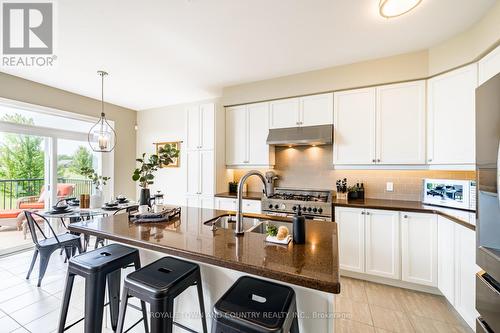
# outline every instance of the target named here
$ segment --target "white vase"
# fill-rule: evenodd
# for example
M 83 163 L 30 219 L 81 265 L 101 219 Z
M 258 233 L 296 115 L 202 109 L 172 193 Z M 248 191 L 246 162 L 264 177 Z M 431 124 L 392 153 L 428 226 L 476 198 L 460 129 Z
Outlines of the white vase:
M 93 193 L 90 197 L 90 208 L 93 209 L 101 208 L 103 205 L 103 195 L 101 190 L 95 190 L 94 195 Z

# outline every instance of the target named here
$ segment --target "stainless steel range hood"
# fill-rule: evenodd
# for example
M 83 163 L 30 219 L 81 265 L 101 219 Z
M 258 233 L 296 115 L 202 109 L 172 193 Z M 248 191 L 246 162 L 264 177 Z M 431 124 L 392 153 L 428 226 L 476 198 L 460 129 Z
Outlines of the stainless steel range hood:
M 332 144 L 333 140 L 333 125 L 321 125 L 317 126 L 297 127 L 290 128 L 270 129 L 267 139 L 267 144 L 279 146 L 302 145 L 315 145 Z

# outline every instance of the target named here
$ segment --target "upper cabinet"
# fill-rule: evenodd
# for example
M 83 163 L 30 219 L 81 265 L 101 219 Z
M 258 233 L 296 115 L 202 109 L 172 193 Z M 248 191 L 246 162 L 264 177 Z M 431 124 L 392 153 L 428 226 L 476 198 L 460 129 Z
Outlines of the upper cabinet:
M 427 163 L 432 164 L 475 164 L 475 90 L 477 86 L 477 64 L 472 64 L 428 80 L 428 105 L 427 128 Z
M 425 164 L 425 80 L 406 83 L 387 85 L 371 88 L 343 91 L 334 94 L 334 145 L 333 149 L 334 163 L 338 165 L 361 164 Z
M 480 85 L 500 72 L 500 45 L 484 57 L 478 62 L 478 71 L 479 85 Z
M 226 165 L 231 166 L 262 166 L 266 167 L 274 165 L 274 147 L 267 145 L 266 142 L 269 130 L 269 103 L 258 103 L 226 108 Z
M 212 103 L 207 103 L 189 107 L 187 111 L 187 150 L 209 150 L 214 149 L 214 145 L 215 135 L 214 131 L 215 127 L 215 105 Z
M 278 128 L 287 128 L 301 126 L 312 126 L 329 124 L 333 123 L 333 93 L 325 93 L 327 94 L 322 94 L 271 101 L 269 104 L 270 109 L 269 124 L 269 128 L 275 129 Z

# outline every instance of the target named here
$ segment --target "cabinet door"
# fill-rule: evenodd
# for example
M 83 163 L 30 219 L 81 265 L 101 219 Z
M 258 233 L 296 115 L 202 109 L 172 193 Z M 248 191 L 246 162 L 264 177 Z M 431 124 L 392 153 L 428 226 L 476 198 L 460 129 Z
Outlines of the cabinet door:
M 377 163 L 386 164 L 425 164 L 425 81 L 417 81 L 413 82 L 381 86 L 376 89 L 377 101 L 376 121 L 377 145 L 376 151 L 377 157 Z
M 375 92 L 375 88 L 368 88 L 334 93 L 334 135 L 333 154 L 334 164 L 371 164 L 375 163 Z
M 198 106 L 192 106 L 187 109 L 186 125 L 187 129 L 187 135 L 186 139 L 187 143 L 187 150 L 195 150 L 200 148 L 201 144 L 200 130 L 201 126 L 200 111 Z
M 200 169 L 200 151 L 189 151 L 186 153 L 187 157 L 186 161 L 187 165 L 187 193 L 191 195 L 201 194 L 200 178 L 201 176 Z
M 478 84 L 480 85 L 500 72 L 500 46 L 497 46 L 494 50 L 489 53 L 478 62 L 478 74 L 479 80 Z
M 226 108 L 226 165 L 243 165 L 247 159 L 247 141 L 248 137 L 247 130 L 247 111 L 246 106 L 239 106 L 235 107 Z
M 191 196 L 187 196 L 185 206 L 188 207 L 200 207 L 201 202 L 200 204 L 199 196 L 198 195 L 195 195 Z M 193 219 L 199 220 L 200 219 L 199 214 L 200 214 L 199 210 L 188 210 L 188 212 L 186 213 L 190 214 L 190 218 L 195 218 Z
M 473 64 L 433 78 L 428 81 L 428 118 L 427 131 L 428 135 L 427 160 L 429 164 L 475 164 L 475 89 L 477 85 L 477 65 Z
M 236 199 L 224 198 L 216 198 L 216 209 L 222 210 L 235 211 L 236 211 Z
M 200 148 L 205 150 L 209 150 L 214 149 L 215 131 L 215 104 L 211 103 L 207 103 L 199 105 L 200 115 Z
M 270 128 L 286 128 L 299 126 L 300 119 L 299 114 L 299 98 L 291 98 L 287 99 L 272 101 L 269 103 L 270 107 Z
M 365 272 L 365 256 L 364 217 L 365 217 L 363 209 L 336 207 L 335 210 L 335 222 L 337 222 L 339 231 L 339 260 L 340 268 L 344 270 L 359 272 Z
M 400 279 L 400 270 L 399 221 L 399 213 L 394 211 L 378 210 L 366 210 L 365 225 L 365 235 L 366 243 L 365 247 L 366 259 L 366 273 L 394 279 Z
M 200 151 L 199 155 L 200 157 L 200 162 L 199 166 L 200 174 L 200 194 L 207 195 L 213 195 L 214 193 L 214 153 L 213 149 L 208 151 Z
M 248 152 L 247 160 L 249 165 L 269 165 L 275 163 L 270 161 L 270 149 L 274 149 L 269 146 L 266 142 L 269 131 L 269 103 L 259 103 L 257 104 L 251 104 L 247 106 L 247 131 L 248 135 L 246 148 Z
M 437 242 L 438 250 L 438 288 L 451 304 L 454 304 L 455 292 L 455 223 L 441 216 L 438 216 L 438 244 Z
M 415 283 L 432 286 L 437 286 L 437 217 L 433 214 L 412 213 L 402 212 L 401 215 L 402 275 L 402 280 Z
M 209 209 L 214 209 L 214 197 L 212 196 L 200 196 L 199 200 L 200 204 L 198 205 L 202 208 Z M 203 221 L 205 221 L 209 219 L 210 218 L 204 218 Z
M 479 315 L 475 308 L 475 293 L 476 289 L 475 284 L 475 275 L 480 269 L 475 263 L 476 246 L 475 237 L 475 232 L 465 227 L 455 224 L 455 236 L 456 240 L 455 245 L 456 261 L 455 274 L 456 278 L 455 297 L 454 307 L 458 312 L 471 327 L 475 327 L 475 318 Z
M 321 94 L 303 97 L 299 98 L 300 104 L 300 126 L 312 126 L 329 124 L 333 124 L 333 93 L 329 93 L 325 94 Z

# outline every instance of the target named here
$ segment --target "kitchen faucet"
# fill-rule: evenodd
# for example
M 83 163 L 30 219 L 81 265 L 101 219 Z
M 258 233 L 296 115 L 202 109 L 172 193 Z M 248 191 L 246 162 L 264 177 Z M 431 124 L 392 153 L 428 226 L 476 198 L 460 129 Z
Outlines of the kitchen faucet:
M 244 234 L 243 226 L 242 201 L 242 194 L 244 185 L 246 181 L 249 177 L 254 175 L 259 177 L 264 185 L 264 192 L 267 197 L 266 181 L 263 175 L 259 171 L 255 170 L 251 170 L 243 176 L 240 180 L 238 184 L 237 199 L 237 206 L 236 221 L 235 232 L 238 236 Z

